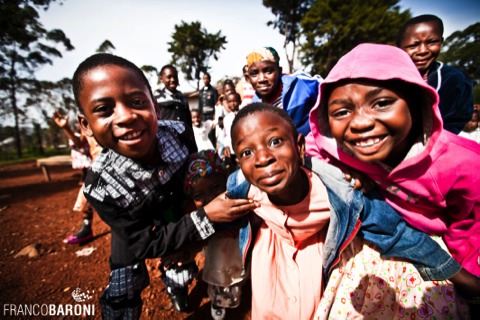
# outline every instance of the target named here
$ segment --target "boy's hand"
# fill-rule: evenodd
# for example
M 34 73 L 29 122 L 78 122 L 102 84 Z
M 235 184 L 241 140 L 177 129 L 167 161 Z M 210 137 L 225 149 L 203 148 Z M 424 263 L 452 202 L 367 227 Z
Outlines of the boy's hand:
M 459 272 L 456 273 L 453 277 L 449 279 L 454 285 L 456 289 L 460 294 L 464 298 L 468 301 L 468 300 L 477 301 L 476 303 L 478 304 L 480 300 L 480 278 L 475 276 L 462 268 Z
M 213 222 L 228 222 L 233 221 L 247 214 L 249 211 L 254 209 L 260 205 L 252 200 L 244 199 L 230 199 L 226 198 L 226 193 L 224 192 L 218 196 L 206 205 L 204 209 L 209 219 Z
M 348 169 L 344 169 L 343 172 L 344 179 L 349 182 L 353 179 L 355 179 L 355 184 L 353 189 L 358 190 L 362 189 L 363 193 L 367 193 L 373 189 L 374 189 L 375 185 L 373 181 L 364 175 L 359 172 L 355 170 Z
M 156 267 L 161 268 L 165 271 L 171 267 L 176 265 L 180 267 L 181 266 L 188 263 L 195 262 L 195 258 L 197 254 L 203 249 L 203 244 L 205 243 L 198 241 L 200 242 L 194 242 L 189 244 L 183 249 L 177 251 L 171 254 L 161 257 Z

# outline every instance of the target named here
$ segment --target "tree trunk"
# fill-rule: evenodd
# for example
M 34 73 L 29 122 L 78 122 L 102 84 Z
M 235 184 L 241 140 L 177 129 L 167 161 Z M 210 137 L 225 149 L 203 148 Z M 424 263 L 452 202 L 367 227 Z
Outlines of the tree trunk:
M 10 79 L 10 98 L 14 116 L 14 120 L 15 124 L 14 129 L 14 135 L 18 158 L 22 158 L 22 147 L 20 131 L 19 126 L 19 118 L 16 97 L 16 89 L 15 74 L 16 76 L 15 67 L 16 58 L 13 52 L 12 57 L 11 69 L 9 73 Z

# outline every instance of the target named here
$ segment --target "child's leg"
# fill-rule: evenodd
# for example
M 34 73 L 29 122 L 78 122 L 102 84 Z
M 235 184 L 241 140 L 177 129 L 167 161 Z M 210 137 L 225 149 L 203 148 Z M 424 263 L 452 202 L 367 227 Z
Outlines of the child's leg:
M 236 308 L 240 303 L 241 298 L 241 294 L 242 282 L 227 287 L 219 286 L 208 284 L 208 290 L 207 288 L 208 295 L 211 300 L 211 314 L 213 319 L 217 320 L 225 318 L 226 313 L 225 308 Z
M 75 234 L 69 236 L 63 240 L 64 243 L 75 244 L 81 243 L 86 241 L 92 238 L 93 236 L 91 224 L 93 215 L 93 210 L 91 206 L 88 202 L 84 195 L 83 190 L 83 184 L 77 196 L 77 199 L 74 205 L 73 209 L 75 212 L 79 212 L 82 216 L 82 226 L 79 232 Z
M 142 311 L 142 305 L 141 292 L 149 285 L 149 277 L 144 260 L 134 265 L 112 270 L 110 274 L 109 283 L 101 297 L 100 302 L 102 313 L 102 319 L 139 319 Z
M 162 273 L 161 278 L 165 285 L 168 293 L 172 301 L 173 305 L 178 312 L 185 312 L 188 308 L 188 304 L 187 300 L 188 296 L 188 286 L 198 274 L 198 268 L 195 262 L 190 262 L 181 266 L 175 265 L 170 266 L 166 271 L 163 265 L 160 266 L 160 270 Z
M 241 295 L 243 282 L 226 287 L 213 285 L 209 284 L 208 287 L 208 295 L 211 300 L 213 305 L 219 308 L 235 308 L 239 306 L 241 299 Z

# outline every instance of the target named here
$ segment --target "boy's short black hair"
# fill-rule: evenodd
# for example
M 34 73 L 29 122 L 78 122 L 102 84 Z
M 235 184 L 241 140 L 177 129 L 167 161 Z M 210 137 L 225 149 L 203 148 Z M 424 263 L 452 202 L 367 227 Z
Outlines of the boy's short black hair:
M 420 15 L 410 19 L 400 28 L 397 34 L 396 42 L 396 46 L 399 47 L 401 46 L 401 43 L 405 37 L 406 30 L 410 27 L 417 24 L 423 23 L 432 22 L 436 23 L 439 27 L 441 35 L 443 38 L 444 28 L 443 21 L 437 16 L 429 14 L 423 14 L 425 15 Z
M 264 112 L 266 111 L 274 113 L 286 121 L 291 128 L 295 141 L 298 136 L 298 131 L 292 119 L 285 110 L 282 109 L 269 104 L 257 102 L 248 105 L 238 111 L 232 123 L 231 130 L 231 134 L 232 138 L 235 129 L 239 121 L 249 115 L 253 114 L 257 112 Z
M 150 84 L 142 70 L 135 65 L 131 62 L 121 57 L 112 54 L 106 53 L 99 53 L 91 56 L 81 62 L 74 73 L 72 81 L 73 91 L 75 100 L 80 112 L 83 113 L 83 108 L 80 104 L 79 99 L 79 93 L 83 90 L 84 86 L 83 79 L 86 73 L 98 67 L 104 66 L 111 65 L 122 67 L 130 70 L 137 74 L 141 80 L 145 83 L 151 95 L 153 101 L 156 101 L 153 97 L 152 90 Z
M 165 69 L 171 69 L 177 71 L 176 67 L 174 65 L 170 64 L 167 64 L 163 66 L 160 71 L 158 75 L 159 76 L 161 76 L 163 73 Z
M 228 94 L 229 95 L 235 95 L 240 102 L 242 101 L 241 98 L 240 94 L 237 92 L 235 91 Z M 227 96 L 224 97 L 227 98 Z

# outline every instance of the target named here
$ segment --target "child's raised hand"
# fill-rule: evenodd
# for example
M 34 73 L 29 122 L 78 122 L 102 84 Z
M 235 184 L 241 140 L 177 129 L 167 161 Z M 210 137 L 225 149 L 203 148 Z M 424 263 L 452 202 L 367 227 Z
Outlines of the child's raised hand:
M 254 209 L 260 205 L 252 200 L 244 199 L 230 199 L 226 198 L 226 193 L 224 192 L 204 206 L 204 209 L 209 219 L 213 222 L 228 222 L 233 221 L 247 214 L 249 211 Z
M 52 117 L 56 124 L 61 128 L 65 128 L 68 124 L 68 116 L 63 116 L 60 111 L 56 110 L 55 110 Z

